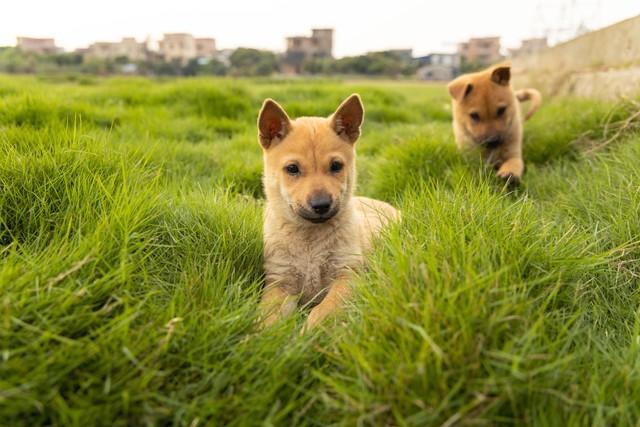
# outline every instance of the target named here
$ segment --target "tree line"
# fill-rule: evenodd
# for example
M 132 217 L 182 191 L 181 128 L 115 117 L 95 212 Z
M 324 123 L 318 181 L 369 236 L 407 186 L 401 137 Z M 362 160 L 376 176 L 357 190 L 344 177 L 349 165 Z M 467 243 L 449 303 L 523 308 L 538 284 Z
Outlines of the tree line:
M 125 57 L 110 59 L 91 59 L 81 54 L 72 52 L 49 54 L 40 54 L 22 51 L 13 47 L 0 48 L 0 72 L 9 73 L 41 73 L 72 72 L 103 75 L 130 73 L 145 75 L 188 76 L 205 75 L 228 76 L 267 76 L 280 73 L 284 58 L 270 51 L 248 48 L 238 48 L 224 62 L 215 58 L 207 58 L 193 59 L 185 63 L 180 61 L 167 62 L 156 54 L 143 61 L 131 61 Z M 415 73 L 417 66 L 416 62 L 391 52 L 374 52 L 362 55 L 336 59 L 330 58 L 305 58 L 299 67 L 302 74 L 323 75 L 350 74 L 376 76 L 407 76 Z

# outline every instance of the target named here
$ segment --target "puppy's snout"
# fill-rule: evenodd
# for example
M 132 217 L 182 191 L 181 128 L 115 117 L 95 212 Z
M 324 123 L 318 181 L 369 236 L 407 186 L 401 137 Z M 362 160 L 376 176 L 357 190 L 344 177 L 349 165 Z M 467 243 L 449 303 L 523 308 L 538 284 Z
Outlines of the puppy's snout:
M 313 195 L 309 201 L 309 205 L 313 211 L 315 213 L 319 215 L 323 215 L 327 213 L 330 209 L 332 204 L 332 200 L 331 196 L 325 193 L 318 193 L 320 194 Z
M 499 135 L 495 135 L 485 139 L 484 143 L 488 146 L 491 147 L 495 147 L 501 144 L 502 144 L 502 137 Z

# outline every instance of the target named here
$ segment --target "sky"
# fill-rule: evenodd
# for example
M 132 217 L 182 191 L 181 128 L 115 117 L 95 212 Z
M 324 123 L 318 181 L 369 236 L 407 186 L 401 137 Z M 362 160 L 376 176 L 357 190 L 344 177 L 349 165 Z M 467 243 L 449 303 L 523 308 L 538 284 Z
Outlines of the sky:
M 334 28 L 334 56 L 339 57 L 395 48 L 412 48 L 415 55 L 454 51 L 457 43 L 470 37 L 501 36 L 503 47 L 517 47 L 522 38 L 548 36 L 552 43 L 569 39 L 581 25 L 589 29 L 597 29 L 640 14 L 640 0 L 510 0 L 451 0 L 429 1 L 408 0 L 378 1 L 338 0 L 307 1 L 301 0 L 200 0 L 112 0 L 106 1 L 84 0 L 3 0 L 0 9 L 0 45 L 15 45 L 17 36 L 54 37 L 58 45 L 68 50 L 86 46 L 95 41 L 115 41 L 124 36 L 132 36 L 142 40 L 148 37 L 154 43 L 166 32 L 188 32 L 201 37 L 214 37 L 219 48 L 252 47 L 281 51 L 285 48 L 285 36 L 308 35 L 311 28 Z

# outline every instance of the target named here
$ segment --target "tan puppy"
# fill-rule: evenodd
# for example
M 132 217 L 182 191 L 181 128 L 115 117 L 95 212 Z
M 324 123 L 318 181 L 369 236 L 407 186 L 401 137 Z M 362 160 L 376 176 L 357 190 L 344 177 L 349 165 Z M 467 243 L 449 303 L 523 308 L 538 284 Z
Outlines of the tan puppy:
M 354 94 L 341 104 L 330 118 L 306 117 L 291 121 L 285 111 L 271 99 L 265 100 L 258 118 L 259 140 L 263 148 L 264 166 L 263 182 L 266 198 L 264 229 L 264 249 L 266 284 L 260 307 L 263 325 L 269 325 L 292 313 L 298 305 L 315 305 L 308 317 L 304 330 L 314 327 L 328 315 L 340 307 L 350 294 L 348 282 L 353 270 L 363 266 L 363 254 L 369 249 L 373 236 L 391 220 L 398 218 L 399 214 L 392 206 L 380 201 L 353 196 L 356 179 L 355 156 L 355 143 L 359 137 L 364 112 L 360 97 Z
M 522 121 L 519 101 L 531 100 L 531 105 L 524 119 L 528 120 L 540 106 L 541 96 L 536 89 L 527 89 L 514 92 L 510 84 L 510 64 L 501 64 L 480 72 L 462 75 L 449 83 L 448 88 L 452 98 L 453 126 L 456 142 L 460 150 L 479 146 L 484 160 L 496 168 L 498 176 L 516 185 L 520 182 L 524 169 L 524 163 L 522 157 Z

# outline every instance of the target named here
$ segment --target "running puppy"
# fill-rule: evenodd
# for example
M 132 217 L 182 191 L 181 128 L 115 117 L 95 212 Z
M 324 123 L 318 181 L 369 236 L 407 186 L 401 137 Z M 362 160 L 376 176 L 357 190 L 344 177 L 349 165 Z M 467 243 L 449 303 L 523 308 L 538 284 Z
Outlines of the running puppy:
M 519 102 L 531 100 L 531 105 L 524 118 L 526 122 L 540 106 L 541 96 L 536 89 L 525 89 L 514 92 L 510 84 L 510 64 L 501 64 L 480 72 L 462 75 L 449 83 L 448 89 L 452 98 L 453 126 L 456 142 L 459 149 L 480 148 L 483 159 L 497 170 L 497 176 L 516 186 L 520 182 L 524 169 L 524 163 L 522 157 L 522 120 Z
M 303 331 L 314 327 L 330 314 L 339 309 L 350 295 L 349 279 L 353 270 L 363 267 L 363 256 L 371 244 L 372 239 L 385 225 L 399 217 L 399 213 L 389 204 L 375 200 L 353 196 L 356 180 L 355 157 L 355 142 L 359 139 L 364 110 L 360 97 L 354 94 L 344 101 L 329 118 L 307 117 L 290 120 L 286 112 L 272 99 L 265 100 L 258 118 L 259 141 L 263 149 L 264 165 L 263 183 L 266 196 L 266 205 L 264 225 L 264 251 L 266 283 L 260 306 L 263 326 L 267 326 L 292 313 L 300 305 L 314 306 L 309 315 Z

